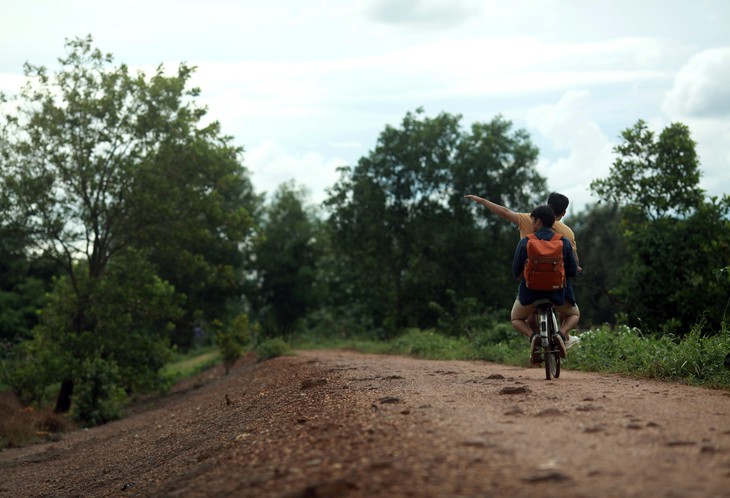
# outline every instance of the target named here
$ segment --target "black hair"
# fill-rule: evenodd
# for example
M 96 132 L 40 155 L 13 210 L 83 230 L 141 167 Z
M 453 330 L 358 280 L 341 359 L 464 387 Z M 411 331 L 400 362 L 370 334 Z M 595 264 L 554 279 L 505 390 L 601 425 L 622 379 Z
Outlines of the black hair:
M 552 228 L 556 217 L 552 207 L 547 205 L 542 205 L 535 208 L 530 214 L 531 218 L 535 219 L 539 219 L 544 227 Z
M 564 214 L 567 210 L 569 203 L 569 199 L 565 195 L 555 192 L 553 192 L 548 195 L 547 203 L 553 210 L 556 216 L 560 216 Z

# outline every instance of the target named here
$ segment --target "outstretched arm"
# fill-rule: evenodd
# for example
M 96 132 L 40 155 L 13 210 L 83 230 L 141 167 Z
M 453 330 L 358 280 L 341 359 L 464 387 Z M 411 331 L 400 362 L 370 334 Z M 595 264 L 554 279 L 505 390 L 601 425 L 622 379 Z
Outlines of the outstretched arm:
M 475 195 L 465 195 L 465 197 L 474 201 L 486 207 L 493 213 L 499 216 L 504 219 L 513 223 L 518 224 L 518 218 L 517 213 L 505 207 L 482 198 Z

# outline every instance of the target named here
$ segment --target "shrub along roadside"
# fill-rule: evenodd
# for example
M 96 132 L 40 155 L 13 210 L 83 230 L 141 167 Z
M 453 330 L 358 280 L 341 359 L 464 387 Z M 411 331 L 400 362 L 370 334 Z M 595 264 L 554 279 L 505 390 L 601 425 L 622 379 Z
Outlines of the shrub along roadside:
M 76 425 L 66 416 L 55 414 L 50 407 L 40 409 L 24 406 L 17 397 L 10 392 L 0 392 L 0 449 L 26 446 L 38 442 L 59 439 L 59 433 L 74 429 Z
M 256 357 L 259 362 L 268 360 L 280 356 L 294 354 L 289 344 L 280 338 L 271 338 L 263 341 L 255 346 L 254 350 Z
M 708 387 L 730 389 L 730 371 L 723 366 L 724 358 L 730 351 L 730 329 L 724 324 L 721 333 L 711 336 L 703 336 L 700 331 L 702 326 L 696 326 L 681 341 L 671 335 L 660 336 L 644 335 L 639 329 L 620 326 L 614 330 L 606 327 L 584 333 L 579 347 L 572 349 L 566 367 L 584 370 L 620 373 L 643 378 L 652 378 Z
M 605 327 L 583 333 L 580 345 L 572 349 L 564 364 L 567 369 L 615 373 L 642 378 L 650 378 L 713 388 L 730 389 L 730 371 L 723 366 L 724 359 L 730 350 L 730 331 L 726 324 L 718 335 L 703 336 L 699 325 L 681 340 L 671 336 L 644 335 L 639 329 L 622 326 L 614 329 Z M 527 367 L 527 341 L 516 334 L 508 323 L 498 323 L 481 333 L 476 333 L 469 337 L 446 336 L 432 330 L 410 329 L 390 341 L 379 341 L 369 338 L 323 338 L 310 335 L 296 337 L 290 344 L 279 338 L 264 340 L 255 347 L 258 362 L 293 353 L 292 348 L 307 349 L 321 349 L 346 348 L 374 354 L 396 354 L 436 360 L 481 360 Z M 22 406 L 18 400 L 9 393 L 0 393 L 0 448 L 17 446 L 58 437 L 55 433 L 74 427 L 68 418 L 54 415 L 49 409 L 36 411 Z M 220 352 L 214 346 L 178 356 L 164 371 L 171 381 L 189 377 L 222 361 Z
M 580 345 L 572 349 L 564 364 L 566 369 L 615 373 L 642 378 L 651 378 L 713 388 L 730 389 L 730 371 L 723 366 L 724 358 L 730 351 L 730 329 L 725 325 L 719 334 L 712 336 L 702 336 L 699 325 L 682 339 L 668 335 L 664 336 L 644 335 L 639 329 L 622 326 L 615 328 L 604 327 L 583 333 Z M 346 348 L 368 353 L 405 355 L 428 359 L 455 360 L 482 360 L 524 367 L 528 366 L 527 341 L 512 331 L 510 324 L 497 324 L 488 331 L 475 335 L 471 338 L 445 336 L 433 330 L 409 329 L 397 337 L 386 342 L 364 339 L 318 339 L 310 336 L 294 342 L 293 346 L 301 349 Z
M 60 438 L 60 434 L 78 428 L 78 424 L 67 414 L 55 414 L 46 399 L 40 408 L 26 405 L 14 394 L 8 388 L 0 392 L 0 449 L 24 446 L 44 441 L 54 441 Z M 221 356 L 214 346 L 193 350 L 183 355 L 178 355 L 164 368 L 164 376 L 170 383 L 190 377 L 221 363 Z M 120 410 L 119 416 L 124 415 L 120 407 L 115 407 Z

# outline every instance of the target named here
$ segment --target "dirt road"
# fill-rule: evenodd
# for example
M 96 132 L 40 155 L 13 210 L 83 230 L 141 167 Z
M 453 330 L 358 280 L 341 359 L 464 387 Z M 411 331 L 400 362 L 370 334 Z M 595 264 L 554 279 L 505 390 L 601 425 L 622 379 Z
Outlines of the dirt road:
M 554 497 L 730 497 L 730 393 L 605 375 L 565 370 L 558 381 L 545 381 L 542 369 L 525 369 L 480 362 L 429 361 L 337 351 L 312 351 L 257 364 L 250 357 L 242 360 L 227 377 L 218 369 L 178 387 L 170 397 L 151 401 L 127 419 L 95 428 L 64 435 L 60 441 L 0 452 L 0 496 L 104 497 L 109 496 L 404 497 Z

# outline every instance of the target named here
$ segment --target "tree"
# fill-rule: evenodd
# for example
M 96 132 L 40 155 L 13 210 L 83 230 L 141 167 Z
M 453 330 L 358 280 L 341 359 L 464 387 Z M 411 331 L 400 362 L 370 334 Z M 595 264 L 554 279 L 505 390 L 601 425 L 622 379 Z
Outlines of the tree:
M 681 123 L 673 123 L 664 129 L 657 140 L 644 121 L 640 119 L 634 126 L 622 132 L 623 141 L 613 149 L 617 156 L 607 178 L 594 180 L 590 187 L 599 198 L 624 206 L 630 206 L 642 215 L 652 219 L 660 218 L 673 213 L 680 215 L 693 211 L 703 199 L 703 192 L 699 187 L 700 171 L 694 141 L 691 137 L 689 128 Z
M 307 191 L 297 187 L 292 183 L 285 183 L 278 188 L 264 214 L 262 229 L 264 235 L 255 246 L 255 270 L 257 285 L 249 296 L 255 311 L 262 324 L 262 333 L 267 337 L 291 335 L 300 320 L 319 304 L 319 293 L 316 281 L 318 274 L 317 269 L 320 256 L 320 247 L 318 239 L 319 223 L 315 212 L 306 206 Z
M 687 127 L 679 122 L 664 128 L 657 141 L 642 120 L 622 133 L 624 141 L 615 148 L 617 156 L 608 178 L 592 181 L 591 188 L 603 200 L 621 205 L 623 235 L 627 249 L 625 265 L 615 268 L 621 279 L 614 294 L 623 302 L 630 323 L 652 331 L 665 331 L 683 335 L 696 323 L 702 323 L 717 330 L 724 319 L 730 287 L 727 282 L 714 278 L 714 272 L 728 265 L 730 196 L 706 199 L 699 185 L 700 171 L 694 143 Z
M 252 220 L 244 206 L 235 204 L 250 186 L 238 158 L 240 150 L 229 145 L 230 138 L 221 136 L 218 124 L 200 125 L 206 111 L 194 105 L 199 90 L 188 86 L 194 69 L 182 63 L 173 76 L 166 76 L 161 65 L 149 79 L 144 73 L 131 74 L 125 64 L 113 68 L 113 57 L 91 47 L 91 37 L 66 41 L 67 57 L 60 59 L 61 69 L 52 77 L 45 68 L 26 64 L 27 85 L 21 90 L 15 114 L 6 117 L 2 135 L 9 140 L 2 149 L 2 221 L 8 226 L 21 226 L 27 234 L 30 254 L 47 253 L 63 266 L 66 278 L 62 280 L 58 317 L 47 336 L 79 365 L 89 365 L 99 372 L 97 358 L 102 348 L 72 348 L 68 344 L 93 340 L 115 340 L 96 317 L 104 296 L 98 289 L 110 289 L 111 268 L 115 261 L 141 260 L 158 264 L 145 272 L 174 273 L 163 265 L 166 256 L 181 254 L 174 262 L 192 261 L 188 268 L 218 271 L 214 277 L 177 280 L 189 285 L 182 290 L 198 289 L 201 296 L 209 288 L 232 290 L 237 286 L 226 282 L 237 280 L 242 258 L 238 250 L 249 232 Z M 146 384 L 132 379 L 137 371 L 148 371 L 135 356 L 117 355 L 113 363 L 122 383 L 133 390 Z M 75 382 L 85 377 L 82 371 L 65 369 L 56 407 L 59 412 L 69 410 Z M 136 294 L 119 290 L 120 310 L 136 307 Z M 153 366 L 159 368 L 164 349 L 152 348 L 148 354 Z M 168 302 L 159 308 L 170 311 L 168 321 L 179 318 Z M 197 306 L 205 298 L 193 298 Z M 59 337 L 76 338 L 71 342 Z
M 544 195 L 544 180 L 534 170 L 537 151 L 523 130 L 512 131 L 510 122 L 498 117 L 491 122 L 473 124 L 470 133 L 462 131 L 460 117 L 444 113 L 432 118 L 425 117 L 422 108 L 407 114 L 398 128 L 387 126 L 378 139 L 376 147 L 353 168 L 341 168 L 341 179 L 331 190 L 326 204 L 330 210 L 328 223 L 332 245 L 351 267 L 350 286 L 344 293 L 364 308 L 377 326 L 388 335 L 409 326 L 428 327 L 437 323 L 436 309 L 453 309 L 461 298 L 472 297 L 488 306 L 502 308 L 510 306 L 514 291 L 509 266 L 517 239 L 508 235 L 509 226 L 494 223 L 465 202 L 464 194 L 476 191 L 515 206 L 527 206 L 530 199 Z M 451 291 L 458 291 L 457 300 Z M 430 306 L 433 301 L 441 307 Z
M 610 205 L 594 205 L 576 216 L 573 223 L 576 239 L 580 240 L 581 265 L 583 270 L 574 286 L 577 301 L 581 310 L 581 326 L 588 327 L 605 323 L 615 323 L 617 312 L 623 312 L 626 304 L 617 294 L 616 290 L 621 282 L 621 270 L 629 256 L 623 231 L 622 212 L 616 204 Z
M 0 358 L 2 354 L 2 348 L 11 347 L 18 342 L 30 337 L 32 329 L 38 322 L 38 311 L 44 307 L 46 295 L 51 289 L 53 277 L 59 275 L 62 270 L 55 261 L 42 255 L 31 258 L 26 254 L 22 236 L 17 231 L 0 229 Z
M 214 320 L 226 323 L 244 311 L 241 297 L 245 289 L 246 277 L 253 255 L 252 240 L 261 215 L 262 196 L 255 193 L 246 171 L 241 164 L 241 150 L 228 144 L 230 139 L 218 137 L 219 127 L 215 124 L 207 127 L 204 135 L 194 137 L 190 143 L 165 144 L 155 157 L 155 168 L 144 171 L 137 178 L 127 203 L 142 219 L 151 214 L 155 217 L 127 234 L 131 244 L 146 249 L 160 276 L 171 283 L 178 292 L 186 296 L 185 314 L 178 322 L 173 340 L 176 345 L 186 348 L 192 345 L 194 328 L 205 325 L 207 329 Z M 164 204 L 157 197 L 164 192 Z

